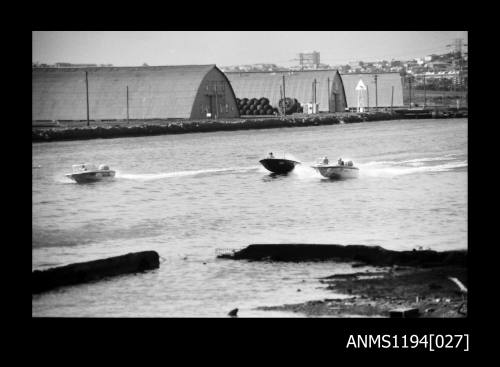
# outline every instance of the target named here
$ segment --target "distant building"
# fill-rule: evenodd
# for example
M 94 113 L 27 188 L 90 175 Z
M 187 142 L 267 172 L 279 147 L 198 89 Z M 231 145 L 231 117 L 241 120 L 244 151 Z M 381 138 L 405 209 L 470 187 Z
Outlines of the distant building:
M 194 118 L 198 119 L 210 117 L 230 118 L 239 116 L 234 92 L 225 75 L 214 65 L 189 65 L 185 66 L 113 67 L 70 68 L 66 67 L 54 68 L 32 68 L 32 120 L 86 120 L 87 113 L 86 96 L 86 71 L 88 75 L 89 116 L 91 120 L 122 120 L 127 118 L 127 87 L 128 91 L 129 119 Z
M 417 61 L 415 60 L 412 60 L 408 61 L 403 65 L 407 68 L 411 68 L 418 65 Z
M 450 67 L 451 69 L 451 65 L 450 63 L 442 62 L 430 62 L 426 64 L 427 65 L 425 66 L 434 71 L 447 71 Z
M 319 69 L 320 65 L 320 53 L 316 51 L 311 51 L 313 52 L 307 52 L 299 53 L 299 64 L 302 70 L 303 69 Z

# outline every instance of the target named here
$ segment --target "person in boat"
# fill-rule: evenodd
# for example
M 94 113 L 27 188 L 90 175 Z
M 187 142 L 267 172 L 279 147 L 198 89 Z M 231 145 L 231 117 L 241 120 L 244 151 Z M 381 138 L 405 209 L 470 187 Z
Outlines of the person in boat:
M 339 157 L 338 164 L 339 165 L 343 166 L 344 164 L 344 162 L 341 157 L 340 159 Z
M 329 162 L 328 158 L 325 156 L 323 159 L 323 164 L 328 164 Z
M 268 158 L 272 158 L 270 159 L 275 158 L 272 152 L 271 153 L 270 151 L 269 156 Z

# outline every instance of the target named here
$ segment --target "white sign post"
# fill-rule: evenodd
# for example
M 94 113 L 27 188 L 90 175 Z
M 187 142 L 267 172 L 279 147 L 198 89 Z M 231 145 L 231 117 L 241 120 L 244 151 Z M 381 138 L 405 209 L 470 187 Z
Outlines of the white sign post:
M 365 84 L 363 83 L 362 79 L 360 79 L 355 89 L 357 92 L 357 108 L 358 112 L 364 112 L 365 102 L 365 95 L 367 92 L 367 88 Z

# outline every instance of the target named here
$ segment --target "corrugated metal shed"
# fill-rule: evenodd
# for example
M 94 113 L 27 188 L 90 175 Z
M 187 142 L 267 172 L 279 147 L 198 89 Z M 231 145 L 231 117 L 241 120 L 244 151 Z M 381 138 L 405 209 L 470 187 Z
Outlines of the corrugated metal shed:
M 207 110 L 213 109 L 215 104 L 209 96 L 213 91 L 214 84 L 218 86 L 219 107 L 219 117 L 235 117 L 239 116 L 233 91 L 225 75 L 214 65 L 190 65 L 186 66 L 122 67 L 70 68 L 37 68 L 32 70 L 32 120 L 85 120 L 87 115 L 86 98 L 85 72 L 88 71 L 89 106 L 90 120 L 127 119 L 127 103 L 126 90 L 128 85 L 129 95 L 129 119 L 180 118 L 205 118 Z
M 330 107 L 330 111 L 344 111 L 345 107 L 345 97 L 341 79 L 337 70 L 307 70 L 309 71 L 273 72 L 227 72 L 226 74 L 238 98 L 258 98 L 265 97 L 270 100 L 271 105 L 277 107 L 280 99 L 280 87 L 283 83 L 283 74 L 285 77 L 285 93 L 286 97 L 296 98 L 302 104 L 308 103 L 313 101 L 313 82 L 315 78 L 317 82 L 316 89 L 316 100 L 319 105 L 319 111 L 329 111 L 328 88 L 328 80 L 330 83 L 330 92 L 331 96 Z
M 367 86 L 368 94 L 368 103 L 370 108 L 375 107 L 376 102 L 375 87 L 375 80 L 374 76 L 377 75 L 377 93 L 378 107 L 391 107 L 391 99 L 392 87 L 394 87 L 393 106 L 395 107 L 399 107 L 403 106 L 403 89 L 401 75 L 397 72 L 392 73 L 379 73 L 375 74 L 369 73 L 345 74 L 341 74 L 348 106 L 350 108 L 356 108 L 358 95 L 355 89 L 360 79 Z

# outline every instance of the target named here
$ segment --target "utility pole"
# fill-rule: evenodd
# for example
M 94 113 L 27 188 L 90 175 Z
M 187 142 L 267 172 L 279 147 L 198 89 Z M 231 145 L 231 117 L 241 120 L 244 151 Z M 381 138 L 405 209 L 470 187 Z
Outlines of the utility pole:
M 458 90 L 460 90 L 462 85 L 462 76 L 463 78 L 462 71 L 462 63 L 463 59 L 462 52 L 462 46 L 467 46 L 461 38 L 455 38 L 453 43 L 445 46 L 448 47 L 452 47 L 453 49 L 452 53 L 453 57 L 453 67 L 455 71 L 458 69 L 458 76 L 453 79 L 451 90 L 456 91 L 457 90 L 456 85 L 458 85 Z M 444 101 L 444 95 L 443 98 Z
M 410 110 L 412 105 L 411 98 L 411 86 L 412 82 L 411 77 L 412 76 L 408 77 L 409 89 L 409 104 Z
M 314 94 L 313 93 L 314 97 L 314 104 L 316 105 L 317 100 L 316 93 L 316 86 L 317 82 L 315 78 L 313 82 L 314 90 L 313 88 Z
M 283 91 L 282 87 L 280 84 L 280 100 L 282 101 L 281 112 L 283 116 L 285 112 L 284 104 L 283 93 Z
M 368 111 L 370 107 L 369 98 L 369 88 L 368 83 L 366 83 L 366 87 L 367 99 L 367 111 Z
M 426 107 L 426 84 L 425 73 L 423 76 L 424 95 L 424 110 Z
M 377 81 L 378 75 L 376 74 L 374 75 L 375 87 L 375 99 L 376 107 L 375 105 L 377 112 L 378 110 L 378 88 Z
M 327 85 L 328 101 L 328 111 L 331 112 L 331 103 L 330 86 L 330 80 L 328 76 L 327 81 Z
M 89 101 L 88 84 L 88 73 L 89 72 L 85 71 L 86 90 L 86 98 L 87 116 L 87 126 L 89 126 Z
M 285 76 L 283 73 L 282 77 L 283 81 L 283 114 L 286 115 L 286 102 L 285 85 Z
M 463 81 L 465 94 L 465 104 L 468 109 L 468 80 L 465 80 L 465 77 L 464 79 L 462 74 Z
M 314 95 L 314 88 L 315 90 L 314 80 L 311 85 L 312 89 L 311 90 L 311 102 L 314 104 L 315 103 L 314 98 L 315 100 Z
M 445 90 L 443 85 L 442 98 L 442 104 L 444 108 L 445 105 Z
M 215 81 L 215 116 L 214 116 L 216 120 L 218 117 L 218 104 L 217 87 L 217 81 Z
M 283 99 L 287 98 L 286 97 L 286 93 L 285 90 L 286 92 L 285 85 L 285 76 L 284 73 L 282 77 L 283 81 Z
M 129 89 L 127 84 L 126 89 L 126 100 L 127 116 L 127 125 L 129 122 Z
M 393 102 L 394 90 L 394 86 L 391 86 L 391 114 L 393 111 Z

